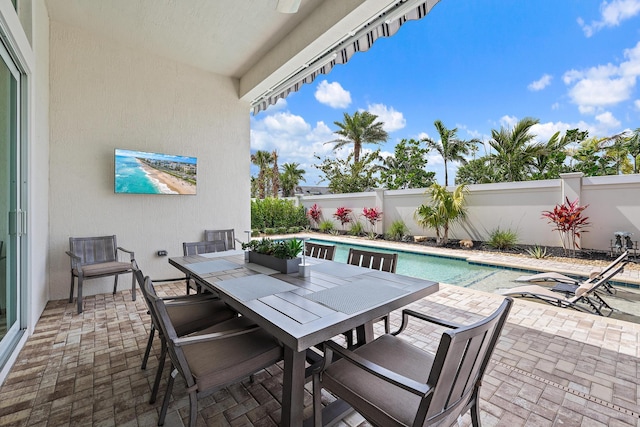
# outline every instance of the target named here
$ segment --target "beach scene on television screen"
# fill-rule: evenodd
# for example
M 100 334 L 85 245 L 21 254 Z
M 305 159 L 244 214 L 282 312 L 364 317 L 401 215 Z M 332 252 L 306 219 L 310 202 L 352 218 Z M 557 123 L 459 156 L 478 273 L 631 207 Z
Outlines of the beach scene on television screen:
M 196 194 L 197 172 L 197 162 L 195 157 L 190 157 L 157 153 L 151 153 L 131 150 L 115 149 L 115 193 L 151 194 Z

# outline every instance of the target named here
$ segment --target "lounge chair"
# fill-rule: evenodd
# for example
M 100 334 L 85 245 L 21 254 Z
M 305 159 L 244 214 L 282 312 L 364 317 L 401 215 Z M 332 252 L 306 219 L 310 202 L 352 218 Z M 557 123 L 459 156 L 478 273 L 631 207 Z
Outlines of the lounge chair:
M 624 269 L 624 264 L 619 264 L 605 274 L 595 282 L 584 282 L 575 290 L 575 294 L 571 297 L 565 296 L 548 288 L 537 285 L 528 285 L 515 287 L 498 292 L 502 295 L 517 297 L 531 298 L 564 308 L 570 308 L 579 311 L 605 316 L 603 309 L 608 311 L 606 317 L 610 316 L 614 309 L 605 302 L 595 291 L 611 284 L 607 284 L 613 277 Z
M 609 273 L 613 269 L 621 265 L 623 266 L 629 262 L 628 257 L 628 251 L 626 251 L 608 265 L 602 269 L 596 269 L 592 270 L 587 280 L 568 276 L 555 272 L 545 272 L 527 276 L 521 276 L 514 280 L 517 282 L 552 283 L 559 283 L 552 290 L 569 294 L 575 294 L 576 289 L 581 285 L 594 283 Z M 609 294 L 614 294 L 616 290 L 608 283 L 603 287 Z

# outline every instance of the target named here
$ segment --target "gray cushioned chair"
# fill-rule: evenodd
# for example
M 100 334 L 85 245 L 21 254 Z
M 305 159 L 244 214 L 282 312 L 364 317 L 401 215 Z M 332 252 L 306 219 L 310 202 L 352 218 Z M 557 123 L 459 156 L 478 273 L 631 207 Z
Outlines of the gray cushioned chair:
M 401 328 L 393 334 L 386 334 L 352 352 L 330 341 L 325 344 L 325 357 L 323 366 L 314 372 L 313 383 L 315 426 L 322 425 L 321 388 L 327 389 L 349 404 L 374 426 L 451 426 L 458 417 L 470 410 L 473 426 L 480 426 L 479 407 L 479 393 L 483 376 L 513 302 L 511 298 L 506 298 L 493 314 L 472 325 L 462 326 L 405 309 Z M 435 354 L 423 350 L 397 336 L 406 326 L 410 317 L 437 324 L 451 329 L 444 331 Z M 334 353 L 342 357 L 336 361 L 332 361 Z
M 335 255 L 336 245 L 327 245 L 316 243 L 305 242 L 305 255 L 310 257 L 328 260 L 333 260 Z
M 230 308 L 218 298 L 210 294 L 196 294 L 162 298 L 166 305 L 168 315 L 178 336 L 183 336 L 204 330 L 227 320 L 237 317 L 237 313 Z M 134 274 L 145 299 L 151 318 L 151 324 L 149 336 L 141 368 L 146 369 L 147 362 L 149 357 L 156 330 L 158 331 L 161 341 L 161 351 L 153 389 L 150 399 L 150 404 L 155 402 L 166 357 L 166 342 L 161 330 L 158 326 L 159 321 L 155 312 L 152 308 L 151 301 L 144 286 L 144 275 L 134 264 Z
M 82 304 L 83 286 L 84 280 L 109 276 L 114 276 L 114 283 L 113 294 L 117 292 L 118 275 L 132 272 L 132 300 L 136 300 L 135 278 L 133 272 L 134 252 L 117 246 L 116 235 L 108 236 L 76 238 L 69 237 L 70 250 L 65 253 L 70 256 L 71 270 L 71 281 L 69 302 L 73 302 L 74 282 L 76 278 L 78 283 L 77 300 L 77 311 L 79 315 L 83 310 Z M 129 255 L 129 261 L 120 261 L 118 257 L 119 253 L 123 253 Z
M 175 377 L 178 373 L 184 378 L 186 391 L 189 395 L 190 409 L 189 426 L 194 427 L 196 423 L 198 398 L 207 395 L 236 382 L 276 363 L 283 359 L 283 348 L 277 340 L 244 317 L 234 318 L 216 325 L 195 335 L 179 337 L 170 319 L 166 303 L 156 295 L 151 279 L 146 276 L 144 285 L 152 307 L 151 311 L 155 311 L 160 328 L 165 338 L 167 351 L 171 361 L 170 376 L 159 419 L 158 425 L 163 425 L 170 399 Z
M 397 265 L 398 255 L 397 253 L 383 253 L 350 248 L 347 259 L 347 264 L 388 272 L 395 273 Z M 385 315 L 375 320 L 375 322 L 384 321 L 385 333 L 390 333 L 389 315 Z M 352 347 L 354 342 L 353 339 L 353 331 L 344 332 L 348 347 Z
M 236 250 L 236 242 L 243 243 L 235 237 L 235 233 L 234 229 L 220 229 L 218 230 L 204 230 L 204 241 L 212 241 L 221 240 L 225 241 L 227 250 Z
M 225 240 L 209 240 L 211 241 L 188 242 L 183 242 L 183 256 L 191 256 L 200 254 L 211 253 L 226 251 L 228 248 Z M 202 289 L 201 285 L 192 280 L 188 273 L 186 276 L 186 293 L 189 294 L 191 288 L 195 289 L 197 293 L 201 293 Z

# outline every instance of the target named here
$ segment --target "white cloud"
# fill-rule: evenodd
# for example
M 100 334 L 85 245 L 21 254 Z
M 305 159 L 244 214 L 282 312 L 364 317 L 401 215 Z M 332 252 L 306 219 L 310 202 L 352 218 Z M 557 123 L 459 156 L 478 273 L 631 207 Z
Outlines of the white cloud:
M 402 113 L 395 110 L 391 107 L 387 107 L 386 105 L 382 104 L 371 104 L 366 108 L 369 112 L 377 116 L 378 116 L 378 121 L 383 123 L 383 128 L 388 132 L 392 132 L 404 128 L 406 125 L 406 121 Z
M 636 108 L 636 109 L 640 110 L 640 98 L 639 100 L 635 100 L 634 103 L 634 104 Z
M 624 50 L 625 61 L 616 66 L 612 64 L 600 65 L 584 70 L 568 70 L 563 76 L 564 83 L 570 86 L 569 95 L 573 103 L 577 104 L 580 112 L 584 114 L 593 114 L 601 112 L 604 107 L 612 106 L 629 99 L 635 88 L 637 78 L 640 74 L 640 41 L 634 48 Z
M 543 89 L 548 86 L 551 82 L 552 80 L 552 76 L 548 74 L 544 74 L 540 79 L 533 82 L 528 85 L 528 89 L 531 91 L 539 91 Z
M 600 11 L 601 15 L 600 20 L 594 21 L 587 25 L 582 18 L 578 18 L 577 22 L 582 28 L 586 37 L 590 37 L 596 32 L 605 27 L 614 27 L 620 25 L 621 22 L 625 20 L 633 17 L 640 13 L 640 0 L 612 0 L 611 2 L 603 1 L 600 6 Z
M 597 115 L 595 118 L 603 127 L 611 129 L 619 127 L 622 123 L 616 119 L 611 112 L 604 112 L 604 113 Z
M 551 109 L 554 110 L 558 110 L 560 108 L 560 104 L 557 102 L 555 102 L 555 103 L 551 105 Z
M 347 108 L 351 103 L 351 97 L 350 92 L 345 90 L 338 82 L 328 83 L 328 80 L 322 80 L 318 85 L 316 89 L 315 96 L 316 100 L 321 103 L 329 106 L 333 108 Z
M 515 125 L 518 121 L 517 117 L 505 115 L 499 119 L 500 126 L 507 128 L 511 128 L 515 126 Z

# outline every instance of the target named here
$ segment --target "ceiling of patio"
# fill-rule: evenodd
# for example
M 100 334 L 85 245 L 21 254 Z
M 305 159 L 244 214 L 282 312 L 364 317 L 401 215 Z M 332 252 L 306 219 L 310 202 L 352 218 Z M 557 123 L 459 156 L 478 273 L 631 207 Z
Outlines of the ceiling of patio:
M 380 13 L 399 0 L 302 0 L 298 12 L 290 14 L 280 13 L 276 10 L 277 0 L 47 0 L 50 20 L 81 28 L 124 45 L 145 51 L 218 74 L 239 79 L 239 98 L 251 101 L 326 51 L 326 49 L 372 16 Z

